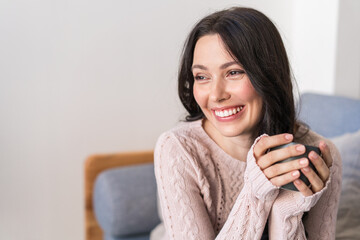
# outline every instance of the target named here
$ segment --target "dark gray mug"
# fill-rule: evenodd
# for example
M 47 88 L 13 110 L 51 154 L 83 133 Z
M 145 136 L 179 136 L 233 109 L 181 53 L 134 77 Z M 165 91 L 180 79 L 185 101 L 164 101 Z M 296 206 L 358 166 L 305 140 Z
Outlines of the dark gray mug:
M 311 150 L 312 151 L 316 152 L 319 155 L 321 155 L 320 149 L 317 147 L 312 146 L 304 145 L 306 149 L 305 153 L 301 155 L 293 157 L 274 163 L 275 164 L 291 161 L 302 158 L 304 158 L 304 157 L 309 159 L 309 167 L 312 168 L 317 174 L 317 172 L 314 166 L 311 162 L 311 161 L 308 157 L 308 156 Z M 282 189 L 286 189 L 294 191 L 298 191 L 298 190 L 292 182 L 289 183 L 281 187 Z M 287 144 L 278 146 L 270 149 L 270 151 L 271 151 L 287 147 L 293 145 L 300 144 L 298 143 L 292 142 Z M 300 175 L 299 179 L 300 179 L 308 186 L 310 186 L 310 182 L 309 181 L 301 171 L 299 170 L 300 171 Z

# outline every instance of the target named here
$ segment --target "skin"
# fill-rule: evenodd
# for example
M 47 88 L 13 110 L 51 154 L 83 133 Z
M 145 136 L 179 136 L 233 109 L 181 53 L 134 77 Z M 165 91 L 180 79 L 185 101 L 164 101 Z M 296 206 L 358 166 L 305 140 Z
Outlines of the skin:
M 246 161 L 246 156 L 254 139 L 253 133 L 260 119 L 263 101 L 253 87 L 244 69 L 227 51 L 220 37 L 216 34 L 202 36 L 197 42 L 194 51 L 192 70 L 194 77 L 194 82 L 193 91 L 195 99 L 205 116 L 203 123 L 204 129 L 211 138 L 227 153 L 233 157 L 242 161 Z M 329 168 L 332 162 L 328 146 L 323 141 L 319 143 L 319 147 L 322 153 L 322 158 L 313 151 L 309 153 L 309 158 L 304 158 L 284 163 L 273 165 L 273 163 L 295 156 L 302 155 L 305 151 L 305 147 L 301 144 L 269 152 L 268 149 L 291 142 L 294 137 L 290 134 L 285 133 L 277 135 L 262 137 L 254 147 L 254 155 L 259 166 L 266 176 L 274 185 L 279 187 L 288 183 L 292 182 L 304 196 L 309 196 L 323 189 L 330 173 Z M 244 110 L 240 116 L 230 121 L 225 122 L 221 121 L 215 116 L 214 109 L 225 108 L 239 105 L 244 106 Z M 310 189 L 299 178 L 301 170 L 311 183 Z M 313 163 L 319 174 L 317 175 L 309 166 L 309 159 Z

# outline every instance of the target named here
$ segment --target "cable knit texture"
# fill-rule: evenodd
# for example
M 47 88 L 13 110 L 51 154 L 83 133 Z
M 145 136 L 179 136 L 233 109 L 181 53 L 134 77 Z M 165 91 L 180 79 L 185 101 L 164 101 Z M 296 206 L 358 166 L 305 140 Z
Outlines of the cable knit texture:
M 335 233 L 336 215 L 338 207 L 341 182 L 341 161 L 339 153 L 332 143 L 326 140 L 334 159 L 330 172 L 330 177 L 323 190 L 309 197 L 304 197 L 301 193 L 280 189 L 272 185 L 258 166 L 253 155 L 253 147 L 261 137 L 257 138 L 248 153 L 246 160 L 242 161 L 233 158 L 223 151 L 206 133 L 202 127 L 202 120 L 188 123 L 183 123 L 159 137 L 155 150 L 155 172 L 162 215 L 166 232 L 162 239 L 207 239 L 260 239 L 267 221 L 269 219 L 269 233 L 270 239 L 306 239 L 305 230 L 309 239 L 334 239 Z M 323 138 L 310 130 L 304 138 L 294 140 L 304 144 L 316 146 Z M 300 127 L 299 134 L 303 133 L 306 128 Z M 306 218 L 302 219 L 303 214 L 308 211 Z

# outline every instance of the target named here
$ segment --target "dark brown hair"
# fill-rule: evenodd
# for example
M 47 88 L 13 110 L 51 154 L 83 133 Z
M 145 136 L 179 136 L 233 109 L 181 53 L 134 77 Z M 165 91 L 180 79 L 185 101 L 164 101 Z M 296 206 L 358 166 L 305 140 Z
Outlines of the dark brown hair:
M 294 134 L 294 130 L 296 122 L 294 101 L 290 67 L 286 51 L 279 32 L 269 18 L 257 10 L 248 8 L 235 7 L 222 11 L 216 12 L 204 18 L 198 22 L 190 33 L 186 41 L 183 52 L 178 77 L 178 93 L 181 101 L 189 114 L 186 118 L 187 121 L 193 121 L 203 118 L 204 116 L 193 95 L 193 89 L 194 79 L 191 68 L 193 63 L 193 55 L 196 42 L 203 36 L 213 34 L 218 34 L 221 38 L 230 54 L 237 61 L 242 65 L 254 88 L 263 101 L 262 116 L 257 128 L 255 135 L 259 135 L 265 133 L 272 135 L 286 132 Z

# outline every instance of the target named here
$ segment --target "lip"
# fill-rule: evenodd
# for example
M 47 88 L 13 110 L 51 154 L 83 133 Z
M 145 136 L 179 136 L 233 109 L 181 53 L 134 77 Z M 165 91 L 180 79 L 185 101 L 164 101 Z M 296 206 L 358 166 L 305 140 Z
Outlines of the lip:
M 238 105 L 234 106 L 230 106 L 219 108 L 212 108 L 211 110 L 213 114 L 213 115 L 217 121 L 222 122 L 227 122 L 232 121 L 241 117 L 243 113 L 246 108 L 246 106 L 244 105 Z M 228 109 L 236 108 L 238 107 L 243 107 L 242 110 L 241 110 L 235 114 L 232 115 L 227 117 L 220 117 L 216 115 L 215 116 L 215 111 L 220 111 Z

